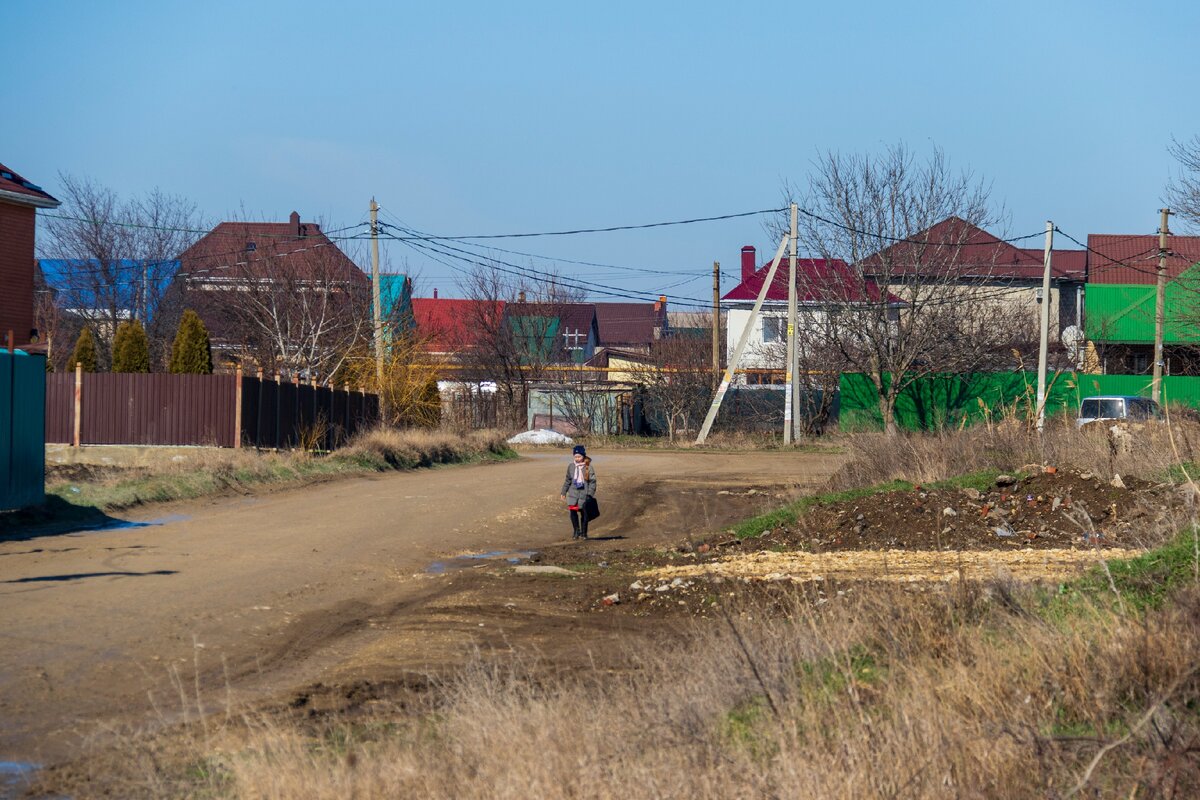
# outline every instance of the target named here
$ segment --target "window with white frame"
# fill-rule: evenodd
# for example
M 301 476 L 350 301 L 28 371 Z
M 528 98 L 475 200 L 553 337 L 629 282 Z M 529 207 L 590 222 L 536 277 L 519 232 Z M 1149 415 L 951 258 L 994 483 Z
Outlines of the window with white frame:
M 762 341 L 765 343 L 770 343 L 782 341 L 786 340 L 786 327 L 787 321 L 785 317 L 779 316 L 764 316 L 762 319 Z

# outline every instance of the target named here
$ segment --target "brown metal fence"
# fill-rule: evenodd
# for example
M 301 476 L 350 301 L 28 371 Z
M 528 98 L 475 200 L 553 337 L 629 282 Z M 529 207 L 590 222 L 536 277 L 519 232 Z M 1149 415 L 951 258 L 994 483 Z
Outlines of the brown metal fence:
M 299 448 L 335 449 L 360 429 L 375 425 L 379 418 L 378 396 L 361 392 L 230 375 L 106 374 L 65 374 L 46 375 L 46 443 L 154 445 L 245 446 L 282 449 Z

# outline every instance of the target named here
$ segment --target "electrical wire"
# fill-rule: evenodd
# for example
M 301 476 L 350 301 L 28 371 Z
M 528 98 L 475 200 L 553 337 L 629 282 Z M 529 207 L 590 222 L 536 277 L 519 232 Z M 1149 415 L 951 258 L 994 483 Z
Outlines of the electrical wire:
M 458 235 L 449 236 L 443 235 L 424 235 L 405 238 L 410 240 L 429 241 L 453 241 L 487 239 L 527 238 L 531 237 L 560 236 L 648 229 L 661 227 L 685 225 L 726 220 L 779 212 L 787 209 L 766 209 L 762 210 L 714 216 L 662 222 L 594 228 L 586 228 L 556 231 L 525 233 Z
M 475 257 L 481 255 L 453 245 L 408 237 L 388 237 L 410 244 L 426 247 L 438 247 L 441 254 L 480 266 L 501 265 L 517 271 L 526 279 L 553 279 L 559 283 L 586 291 L 592 291 L 610 296 L 623 297 L 648 302 L 647 297 L 653 296 L 651 302 L 657 299 L 657 294 L 649 292 L 636 292 L 630 295 L 630 290 L 577 278 L 567 278 L 530 267 L 524 267 L 492 257 L 485 263 L 476 261 Z M 684 301 L 691 300 L 697 303 L 704 303 L 696 298 L 679 298 Z M 636 297 L 637 293 L 644 297 Z M 463 254 L 456 257 L 455 253 Z
M 211 235 L 245 236 L 247 231 L 217 231 L 215 227 L 211 229 L 197 229 L 149 225 L 138 223 L 114 220 L 100 220 L 63 214 L 47 213 L 40 213 L 38 218 L 48 218 L 87 223 L 91 225 L 107 225 L 169 232 L 192 233 Z M 271 238 L 297 238 L 294 233 L 280 233 L 260 232 L 256 231 L 253 235 Z M 367 225 L 366 221 L 330 231 L 319 231 L 327 235 L 342 232 Z M 285 225 L 289 223 L 241 222 L 227 221 L 218 224 L 245 225 L 278 224 Z

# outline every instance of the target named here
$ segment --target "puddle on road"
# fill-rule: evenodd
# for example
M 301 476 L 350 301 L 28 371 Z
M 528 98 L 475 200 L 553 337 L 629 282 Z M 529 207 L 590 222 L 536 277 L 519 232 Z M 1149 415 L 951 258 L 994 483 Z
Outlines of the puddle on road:
M 161 526 L 190 519 L 189 515 L 169 515 L 164 517 L 143 521 L 138 521 L 114 519 L 105 522 L 76 529 L 71 532 L 80 532 L 85 531 L 90 532 L 134 529 Z
M 35 772 L 39 769 L 38 765 L 22 762 L 0 761 L 0 800 L 6 800 L 22 796 L 27 788 Z
M 480 566 L 488 562 L 504 562 L 510 564 L 516 564 L 535 556 L 537 551 L 492 551 L 486 553 L 466 554 L 434 562 L 427 567 L 426 573 L 433 574 L 445 574 L 446 572 Z

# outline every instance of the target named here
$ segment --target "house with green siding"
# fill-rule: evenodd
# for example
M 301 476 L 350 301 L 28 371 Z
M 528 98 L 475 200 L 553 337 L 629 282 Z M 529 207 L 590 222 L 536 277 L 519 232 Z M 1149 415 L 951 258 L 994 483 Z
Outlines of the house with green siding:
M 1142 375 L 1152 373 L 1155 326 L 1156 286 L 1159 251 L 1158 236 L 1088 235 L 1089 257 L 1088 280 L 1085 292 L 1085 330 L 1087 341 L 1085 369 L 1106 374 Z M 1172 236 L 1168 241 L 1166 264 L 1167 279 L 1164 307 L 1164 373 L 1168 375 L 1200 376 L 1200 237 Z

